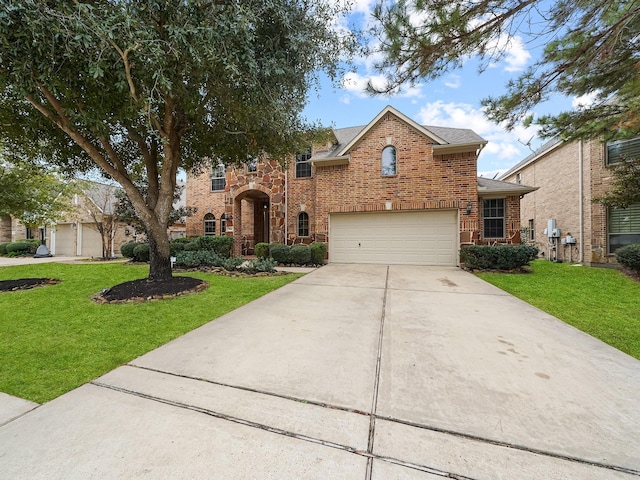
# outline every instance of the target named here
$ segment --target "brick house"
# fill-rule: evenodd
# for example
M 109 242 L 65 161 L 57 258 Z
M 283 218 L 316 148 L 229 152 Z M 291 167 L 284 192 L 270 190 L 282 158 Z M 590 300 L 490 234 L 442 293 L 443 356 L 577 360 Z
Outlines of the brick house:
M 227 234 L 235 237 L 235 254 L 248 254 L 256 242 L 303 243 L 328 241 L 329 261 L 342 262 L 443 265 L 457 265 L 461 232 L 476 232 L 474 237 L 488 242 L 505 241 L 512 231 L 520 228 L 519 197 L 533 190 L 529 187 L 477 177 L 477 158 L 486 141 L 470 130 L 419 125 L 392 107 L 386 107 L 366 126 L 335 129 L 333 141 L 298 154 L 284 167 L 276 161 L 265 159 L 248 163 L 242 167 L 214 167 L 208 173 L 187 177 L 187 203 L 198 208 L 196 214 L 187 219 L 187 236 Z
M 611 186 L 611 165 L 620 161 L 621 157 L 636 158 L 640 156 L 640 137 L 630 140 L 605 143 L 599 140 L 586 140 L 566 143 L 556 139 L 551 140 L 502 175 L 501 179 L 518 184 L 523 183 L 540 187 L 521 200 L 521 220 L 523 225 L 528 226 L 530 239 L 538 245 L 551 259 L 580 261 L 589 264 L 600 264 L 615 263 L 614 251 L 622 245 L 640 242 L 640 204 L 633 205 L 626 209 L 607 208 L 591 200 L 606 193 Z M 549 219 L 554 219 L 560 235 L 558 240 L 549 239 L 547 229 Z M 565 240 L 568 233 L 576 242 Z

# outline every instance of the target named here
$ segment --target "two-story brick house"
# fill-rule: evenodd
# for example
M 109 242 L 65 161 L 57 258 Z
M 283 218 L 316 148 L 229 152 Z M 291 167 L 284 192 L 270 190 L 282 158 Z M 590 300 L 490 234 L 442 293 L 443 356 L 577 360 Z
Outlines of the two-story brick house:
M 632 205 L 625 209 L 608 208 L 592 200 L 602 196 L 611 188 L 612 178 L 611 166 L 623 159 L 640 158 L 640 137 L 634 139 L 607 143 L 597 139 L 571 142 L 563 142 L 558 139 L 551 140 L 503 174 L 500 178 L 513 183 L 524 183 L 540 187 L 521 201 L 521 223 L 529 228 L 530 240 L 534 242 L 552 258 L 565 261 L 570 260 L 593 264 L 615 263 L 615 250 L 621 246 L 640 242 L 640 204 Z M 554 219 L 556 226 L 560 231 L 560 241 L 556 242 L 554 253 L 554 242 L 545 232 L 549 219 Z M 569 234 L 575 239 L 575 243 L 562 241 Z
M 329 261 L 343 262 L 441 265 L 457 265 L 461 231 L 474 231 L 479 239 L 491 242 L 504 241 L 512 231 L 520 228 L 519 197 L 533 190 L 529 187 L 477 177 L 477 158 L 486 141 L 471 130 L 420 125 L 393 108 L 387 106 L 368 125 L 334 130 L 334 141 L 299 154 L 285 167 L 274 161 L 263 159 L 242 167 L 214 168 L 207 174 L 187 177 L 187 203 L 198 208 L 196 215 L 187 218 L 187 235 L 220 234 L 234 235 L 237 254 L 250 252 L 247 248 L 258 242 L 293 242 L 328 241 Z

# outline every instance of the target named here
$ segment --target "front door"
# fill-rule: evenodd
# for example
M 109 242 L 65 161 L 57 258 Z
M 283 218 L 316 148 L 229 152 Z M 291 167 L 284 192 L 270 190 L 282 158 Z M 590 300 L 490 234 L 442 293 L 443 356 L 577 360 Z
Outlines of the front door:
M 268 200 L 256 200 L 254 204 L 254 233 L 255 243 L 269 243 L 269 227 L 270 205 Z

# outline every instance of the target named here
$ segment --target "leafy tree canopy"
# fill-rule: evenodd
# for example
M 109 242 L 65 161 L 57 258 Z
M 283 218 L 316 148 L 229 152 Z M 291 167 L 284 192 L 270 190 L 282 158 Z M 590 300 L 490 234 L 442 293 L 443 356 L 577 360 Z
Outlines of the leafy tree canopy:
M 497 123 L 503 122 L 510 129 L 520 122 L 540 124 L 543 137 L 559 135 L 566 140 L 602 136 L 606 139 L 632 137 L 640 134 L 640 4 L 635 0 L 582 0 L 549 2 L 544 0 L 483 0 L 479 1 L 421 0 L 399 0 L 377 4 L 374 15 L 380 21 L 376 33 L 382 42 L 381 48 L 386 55 L 379 67 L 387 74 L 388 84 L 384 91 L 391 91 L 401 85 L 424 79 L 431 80 L 461 66 L 470 57 L 479 56 L 482 70 L 504 57 L 511 38 L 519 35 L 532 45 L 546 45 L 540 59 L 516 79 L 508 82 L 505 95 L 483 99 L 487 117 Z M 533 119 L 530 113 L 533 107 L 549 98 L 553 92 L 575 97 L 595 93 L 595 102 L 592 106 L 574 111 Z
M 593 201 L 601 203 L 604 205 L 619 208 L 626 208 L 631 205 L 640 203 L 640 159 L 631 159 L 627 160 L 623 159 L 620 162 L 612 166 L 612 188 L 603 196 L 594 198 Z
M 309 89 L 317 84 L 317 72 L 323 70 L 335 79 L 339 63 L 354 45 L 351 34 L 335 27 L 337 15 L 345 13 L 337 3 L 323 0 L 71 0 L 6 0 L 0 3 L 0 136 L 6 140 L 12 152 L 32 157 L 43 155 L 68 173 L 83 172 L 97 167 L 122 186 L 149 234 L 151 250 L 150 279 L 169 278 L 169 245 L 166 229 L 173 201 L 178 167 L 188 171 L 203 166 L 210 157 L 230 164 L 265 153 L 279 159 L 307 144 L 310 137 L 321 129 L 300 117 Z M 146 194 L 137 188 L 140 178 L 148 187 Z
M 41 166 L 20 164 L 12 165 L 0 165 L 0 216 L 10 215 L 20 220 L 23 225 L 33 228 L 52 224 L 61 219 L 73 209 L 71 199 L 78 190 L 75 185 L 61 180 L 55 173 L 46 172 Z

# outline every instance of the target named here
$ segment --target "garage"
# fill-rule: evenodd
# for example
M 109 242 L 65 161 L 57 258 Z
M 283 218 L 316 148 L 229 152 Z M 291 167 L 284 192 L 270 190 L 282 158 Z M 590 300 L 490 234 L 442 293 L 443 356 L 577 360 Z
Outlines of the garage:
M 458 231 L 458 210 L 430 210 L 426 211 L 358 213 L 352 214 L 330 214 L 329 256 L 330 262 L 343 263 L 392 264 L 452 266 L 457 265 Z
M 102 257 L 102 242 L 101 235 L 93 224 L 84 223 L 80 225 L 82 229 L 81 246 L 81 255 L 84 257 Z
M 59 256 L 73 256 L 76 254 L 75 245 L 75 230 L 71 224 L 57 224 L 55 228 L 55 247 L 53 253 Z

